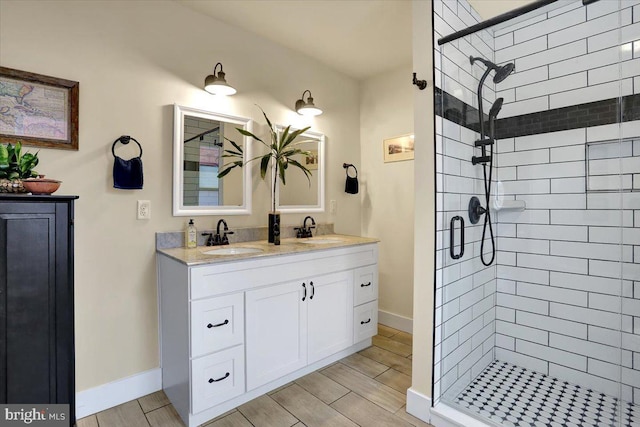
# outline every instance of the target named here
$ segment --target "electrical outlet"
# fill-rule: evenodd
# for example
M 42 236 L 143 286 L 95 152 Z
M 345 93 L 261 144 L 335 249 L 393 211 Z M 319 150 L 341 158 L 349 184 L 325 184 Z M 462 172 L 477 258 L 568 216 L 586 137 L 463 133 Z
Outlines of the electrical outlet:
M 148 200 L 138 200 L 137 203 L 137 218 L 138 220 L 143 219 L 147 220 L 151 218 L 151 202 Z
M 335 215 L 337 212 L 337 201 L 335 200 L 330 200 L 330 214 Z

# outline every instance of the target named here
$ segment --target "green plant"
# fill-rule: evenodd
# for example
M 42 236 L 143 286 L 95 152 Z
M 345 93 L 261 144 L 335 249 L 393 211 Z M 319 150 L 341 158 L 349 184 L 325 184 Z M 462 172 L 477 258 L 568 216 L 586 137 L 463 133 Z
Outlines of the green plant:
M 7 146 L 0 145 L 0 179 L 10 179 L 8 180 L 24 179 L 32 177 L 37 177 L 38 173 L 34 169 L 37 165 L 39 161 L 37 157 L 38 153 L 33 154 L 27 152 L 23 154 L 22 151 L 22 145 L 18 141 L 14 147 L 10 142 Z
M 218 178 L 222 178 L 231 171 L 234 167 L 241 167 L 250 162 L 255 160 L 260 159 L 260 168 L 261 178 L 264 180 L 270 164 L 274 170 L 273 176 L 272 199 L 272 210 L 275 211 L 275 193 L 278 176 L 284 186 L 286 183 L 286 172 L 289 166 L 291 165 L 302 170 L 310 184 L 311 171 L 295 159 L 294 156 L 312 156 L 311 152 L 298 148 L 297 146 L 306 142 L 305 140 L 296 141 L 296 138 L 311 128 L 309 127 L 292 131 L 291 126 L 287 126 L 280 134 L 268 117 L 265 112 L 261 109 L 270 131 L 270 143 L 264 141 L 252 133 L 241 128 L 236 128 L 238 132 L 245 136 L 250 137 L 260 142 L 269 150 L 267 154 L 255 157 L 243 163 L 243 160 L 237 160 L 229 164 L 222 170 L 218 173 Z M 234 150 L 225 150 L 222 157 L 243 158 L 243 150 L 239 145 L 225 137 L 233 146 Z

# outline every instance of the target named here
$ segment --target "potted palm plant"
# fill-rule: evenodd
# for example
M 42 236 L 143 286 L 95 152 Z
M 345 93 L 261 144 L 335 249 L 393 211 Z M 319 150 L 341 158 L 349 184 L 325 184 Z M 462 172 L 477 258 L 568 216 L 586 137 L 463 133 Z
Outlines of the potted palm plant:
M 250 162 L 260 159 L 260 167 L 261 179 L 265 179 L 269 168 L 273 168 L 273 177 L 271 201 L 271 212 L 269 212 L 269 243 L 275 243 L 276 237 L 279 243 L 280 213 L 276 211 L 276 203 L 275 199 L 277 180 L 281 180 L 282 185 L 286 185 L 286 172 L 290 166 L 300 169 L 310 183 L 311 171 L 293 157 L 298 156 L 312 156 L 311 152 L 300 149 L 299 145 L 307 142 L 303 140 L 295 141 L 299 136 L 311 128 L 310 127 L 294 130 L 288 125 L 280 134 L 262 109 L 261 110 L 269 129 L 270 142 L 266 142 L 251 132 L 241 128 L 236 128 L 239 133 L 252 138 L 263 144 L 269 150 L 266 154 L 258 156 L 243 162 L 243 149 L 233 141 L 226 139 L 232 144 L 233 148 L 225 151 L 222 157 L 239 158 L 225 166 L 218 174 L 218 178 L 222 178 L 234 168 L 241 167 Z
M 38 153 L 33 154 L 28 152 L 22 153 L 22 145 L 18 141 L 15 146 L 11 144 L 4 145 L 0 145 L 0 193 L 22 193 L 27 192 L 22 181 L 32 177 L 37 177 L 38 173 L 34 169 L 38 163 Z

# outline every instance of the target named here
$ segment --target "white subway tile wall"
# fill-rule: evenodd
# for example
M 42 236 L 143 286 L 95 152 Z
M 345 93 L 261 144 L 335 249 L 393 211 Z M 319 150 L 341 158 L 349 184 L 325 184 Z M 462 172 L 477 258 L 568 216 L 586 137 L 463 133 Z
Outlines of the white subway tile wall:
M 527 209 L 521 213 L 503 212 L 498 213 L 498 229 L 507 224 L 516 226 L 516 238 L 499 237 L 497 311 L 503 315 L 497 326 L 496 353 L 498 359 L 517 364 L 639 404 L 640 395 L 635 380 L 640 373 L 640 364 L 634 364 L 640 353 L 640 327 L 634 328 L 635 322 L 640 322 L 640 305 L 640 292 L 632 292 L 640 280 L 640 265 L 635 254 L 640 252 L 640 216 L 637 209 L 640 205 L 640 193 L 633 192 L 633 177 L 640 173 L 640 150 L 636 149 L 640 135 L 637 122 L 624 123 L 626 139 L 620 141 L 622 126 L 616 124 L 515 138 L 514 151 L 497 155 L 498 163 L 510 171 L 515 167 L 515 178 L 504 183 L 505 193 L 527 202 Z M 628 355 L 621 354 L 620 327 L 627 330 Z M 502 263 L 502 253 L 516 253 L 516 264 L 507 266 Z M 620 361 L 626 357 L 628 374 L 620 376 Z M 550 194 L 539 194 L 544 181 L 550 181 Z M 509 286 L 499 286 L 503 280 L 511 281 Z M 547 151 L 550 161 L 543 161 Z M 622 389 L 615 381 L 622 381 Z
M 515 74 L 498 86 L 498 97 L 505 90 L 516 87 L 515 96 L 506 98 L 500 118 L 509 117 L 616 97 L 640 93 L 640 85 L 634 85 L 633 79 L 638 77 L 639 66 L 631 44 L 640 40 L 640 27 L 637 16 L 638 1 L 621 1 L 620 7 L 618 1 L 602 1 L 583 7 L 575 2 L 569 7 L 559 9 L 534 19 L 528 25 L 496 30 L 495 57 L 498 63 L 515 62 Z
M 526 211 L 504 211 L 494 214 L 497 254 L 495 266 L 485 267 L 478 261 L 482 226 L 468 224 L 467 205 L 472 194 L 483 200 L 482 167 L 470 165 L 470 157 L 480 153 L 472 144 L 478 135 L 446 119 L 438 118 L 436 124 L 438 192 L 443 193 L 437 200 L 439 241 L 445 246 L 438 246 L 436 352 L 434 399 L 453 396 L 495 358 L 640 404 L 640 120 L 497 140 L 494 178 L 501 180 L 505 199 L 526 201 Z M 485 32 L 437 47 L 444 56 L 435 65 L 446 76 L 435 85 L 477 108 L 475 93 L 483 67 L 469 65 L 468 55 L 485 57 L 499 64 L 515 62 L 516 72 L 499 85 L 487 84 L 483 94 L 485 107 L 497 96 L 506 98 L 499 119 L 640 93 L 640 0 L 600 1 L 584 7 L 579 0 L 511 25 L 502 24 L 490 39 Z M 469 26 L 477 16 L 465 0 L 434 0 L 435 39 Z M 449 219 L 457 214 L 465 218 L 466 238 L 465 257 L 455 261 L 449 255 Z
M 640 364 L 632 363 L 640 352 L 640 328 L 633 327 L 640 314 L 640 292 L 634 294 L 633 289 L 640 280 L 640 270 L 635 254 L 640 234 L 637 210 L 640 194 L 631 191 L 630 180 L 620 181 L 626 174 L 630 177 L 640 172 L 640 152 L 634 139 L 587 143 L 587 130 L 575 130 L 515 138 L 515 150 L 505 162 L 505 167 L 516 168 L 516 183 L 525 183 L 515 198 L 527 201 L 527 210 L 519 214 L 505 212 L 498 215 L 498 229 L 505 223 L 516 223 L 516 239 L 498 238 L 499 253 L 510 252 L 517 254 L 515 266 L 503 266 L 498 255 L 498 283 L 505 279 L 516 282 L 508 287 L 498 287 L 497 309 L 500 314 L 504 308 L 515 310 L 512 315 L 501 320 L 497 330 L 503 337 L 495 342 L 498 358 L 550 374 L 638 404 L 640 395 L 635 380 L 640 373 Z M 627 322 L 629 375 L 619 376 L 620 351 L 619 330 Z M 551 195 L 532 195 L 526 183 L 541 181 L 547 176 L 551 181 Z M 619 125 L 607 125 L 605 129 L 589 128 L 589 134 L 616 138 L 622 133 Z M 515 160 L 518 154 L 530 154 L 549 149 L 551 163 L 530 165 L 544 158 L 540 155 L 524 156 L 520 166 Z M 591 193 L 585 200 L 586 186 L 590 189 L 616 191 L 612 193 Z M 598 187 L 593 178 L 612 178 L 612 182 Z M 637 130 L 636 123 L 631 122 L 626 127 Z M 619 379 L 625 387 L 621 389 L 615 385 Z M 498 155 L 499 161 L 508 153 Z M 570 178 L 558 178 L 559 173 Z

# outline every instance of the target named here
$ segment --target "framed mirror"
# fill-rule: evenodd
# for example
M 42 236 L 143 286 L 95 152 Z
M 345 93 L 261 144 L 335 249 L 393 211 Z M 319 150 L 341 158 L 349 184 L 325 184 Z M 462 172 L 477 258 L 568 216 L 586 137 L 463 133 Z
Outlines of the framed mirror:
M 307 131 L 294 140 L 302 143 L 297 147 L 304 151 L 310 151 L 313 155 L 308 157 L 299 155 L 294 158 L 311 171 L 310 182 L 303 172 L 297 168 L 288 168 L 284 187 L 278 178 L 276 188 L 276 210 L 285 213 L 296 213 L 323 212 L 325 208 L 324 196 L 325 154 L 325 138 L 323 134 L 311 131 Z M 278 132 L 282 132 L 285 127 L 277 125 Z
M 233 141 L 243 149 L 243 162 L 251 158 L 251 139 L 241 135 L 235 128 L 242 128 L 251 132 L 252 128 L 250 119 L 205 111 L 174 104 L 174 123 L 173 202 L 173 216 L 223 215 L 239 215 L 251 213 L 251 167 L 237 167 L 222 178 L 218 179 L 218 172 L 224 165 L 238 159 L 222 157 L 226 149 L 236 150 L 227 139 Z

